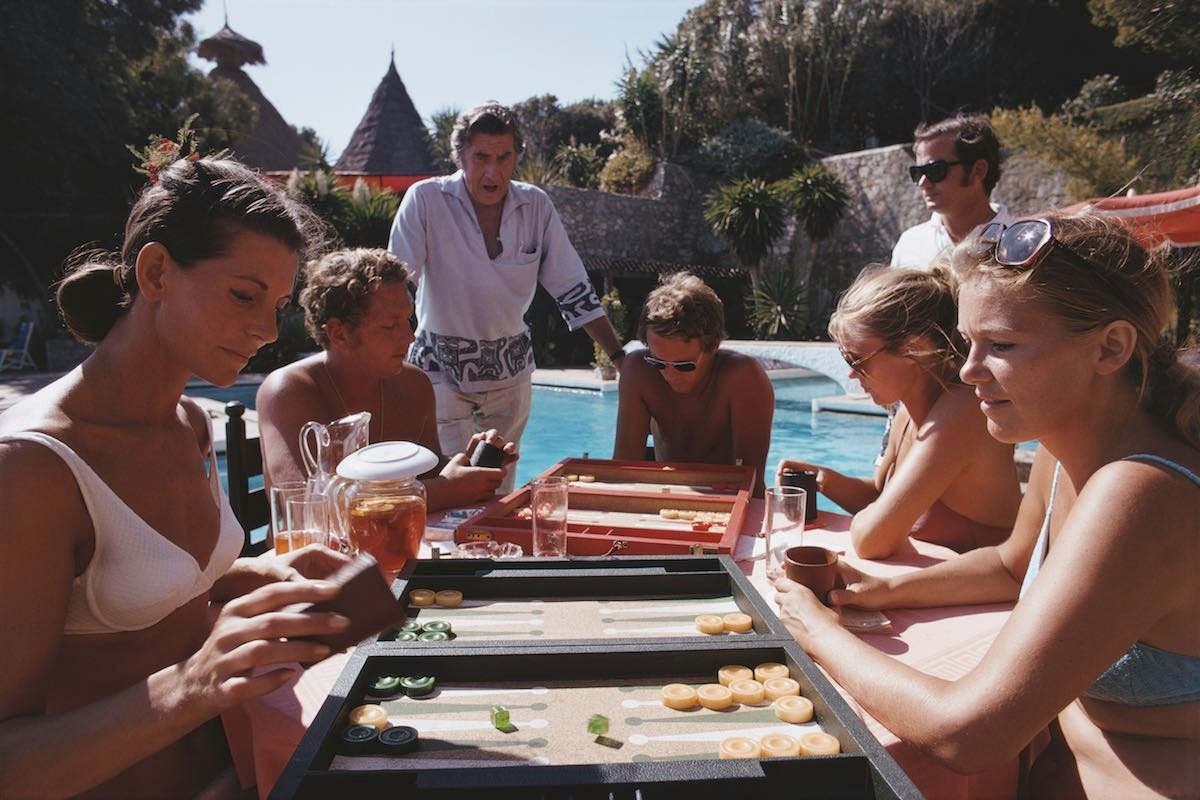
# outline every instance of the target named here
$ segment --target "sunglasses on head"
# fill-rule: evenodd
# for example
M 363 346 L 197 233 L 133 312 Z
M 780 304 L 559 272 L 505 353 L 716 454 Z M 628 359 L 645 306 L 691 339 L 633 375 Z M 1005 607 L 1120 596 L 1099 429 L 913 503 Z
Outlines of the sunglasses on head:
M 962 164 L 962 161 L 949 161 L 938 159 L 922 165 L 914 165 L 909 167 L 910 178 L 914 184 L 919 182 L 922 176 L 926 177 L 933 184 L 939 183 L 946 179 L 950 167 Z
M 667 361 L 648 355 L 643 360 L 660 371 L 664 370 L 669 366 L 679 372 L 686 373 L 696 370 L 696 361 L 692 360 L 680 361 Z
M 994 222 L 984 226 L 973 249 L 977 258 L 991 257 L 998 265 L 1014 267 L 1037 266 L 1055 246 L 1084 266 L 1094 267 L 1090 262 L 1054 237 L 1052 221 L 1044 218 L 1018 220 L 1010 225 Z

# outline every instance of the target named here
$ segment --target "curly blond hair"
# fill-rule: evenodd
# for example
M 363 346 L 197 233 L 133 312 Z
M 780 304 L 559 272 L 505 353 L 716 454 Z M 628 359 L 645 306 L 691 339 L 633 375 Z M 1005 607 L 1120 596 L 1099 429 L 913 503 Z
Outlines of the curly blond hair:
M 330 320 L 336 319 L 353 328 L 362 321 L 370 295 L 382 284 L 408 281 L 409 274 L 404 263 L 387 250 L 358 248 L 334 251 L 317 260 L 309 262 L 305 270 L 305 287 L 300 294 L 299 301 L 305 313 L 305 324 L 310 334 L 323 349 L 329 342 L 325 327 Z

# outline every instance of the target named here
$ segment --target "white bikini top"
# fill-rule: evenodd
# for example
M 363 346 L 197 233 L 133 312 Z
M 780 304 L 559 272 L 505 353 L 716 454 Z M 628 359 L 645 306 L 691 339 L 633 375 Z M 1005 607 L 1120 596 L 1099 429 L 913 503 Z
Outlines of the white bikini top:
M 219 538 L 204 570 L 194 557 L 153 529 L 136 513 L 71 448 L 51 436 L 38 432 L 19 432 L 0 436 L 0 441 L 19 440 L 38 442 L 58 454 L 73 472 L 93 524 L 95 545 L 93 556 L 84 571 L 73 580 L 64 630 L 65 634 L 96 634 L 138 630 L 150 627 L 212 587 L 213 583 L 229 569 L 241 551 L 245 535 L 221 488 L 215 456 L 209 455 L 210 486 L 221 517 Z

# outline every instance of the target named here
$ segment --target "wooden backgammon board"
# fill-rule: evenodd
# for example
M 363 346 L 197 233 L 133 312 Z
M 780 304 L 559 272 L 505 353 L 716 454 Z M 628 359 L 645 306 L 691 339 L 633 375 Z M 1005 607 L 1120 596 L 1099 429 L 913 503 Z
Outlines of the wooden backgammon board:
M 420 591 L 461 592 L 462 603 L 408 607 L 411 623 L 454 630 L 446 639 L 399 641 L 385 633 L 355 651 L 270 795 L 274 798 L 317 798 L 366 794 L 413 798 L 505 798 L 671 800 L 725 797 L 792 798 L 920 798 L 920 793 L 801 649 L 729 556 L 669 556 L 656 558 L 446 559 L 411 562 L 392 585 L 398 598 Z M 669 686 L 705 690 L 723 681 L 730 665 L 772 671 L 811 703 L 812 718 L 790 721 L 775 708 L 783 702 L 748 697 L 676 708 L 662 702 Z M 834 741 L 835 754 L 721 756 L 734 738 L 763 744 L 773 740 L 810 741 Z M 744 632 L 704 635 L 694 628 L 694 614 L 708 610 L 746 616 L 751 624 Z
M 755 468 L 740 466 L 569 458 L 553 466 L 537 477 L 563 476 L 569 479 L 567 549 L 568 555 L 731 553 L 746 522 L 746 507 L 755 482 Z M 493 501 L 456 529 L 455 540 L 460 543 L 487 539 L 518 544 L 528 553 L 532 551 L 531 490 L 528 485 Z

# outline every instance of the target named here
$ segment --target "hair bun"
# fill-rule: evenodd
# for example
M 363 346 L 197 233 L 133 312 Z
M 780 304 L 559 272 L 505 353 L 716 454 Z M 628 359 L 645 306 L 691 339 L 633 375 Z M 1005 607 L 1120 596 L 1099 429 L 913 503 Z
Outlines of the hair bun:
M 121 264 L 108 261 L 92 261 L 75 268 L 59 283 L 56 293 L 56 299 L 63 322 L 74 337 L 85 344 L 95 345 L 103 339 L 123 313 L 131 297 L 122 285 L 123 268 Z

